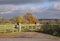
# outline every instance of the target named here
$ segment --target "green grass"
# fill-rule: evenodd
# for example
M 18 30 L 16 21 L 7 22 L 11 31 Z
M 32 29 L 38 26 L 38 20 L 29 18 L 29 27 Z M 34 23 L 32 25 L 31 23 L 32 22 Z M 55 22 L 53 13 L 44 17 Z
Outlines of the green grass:
M 14 28 L 14 24 L 0 24 L 0 32 L 4 32 L 6 28 L 6 32 L 8 30 L 11 30 Z M 10 31 L 8 31 L 8 32 L 9 32 Z

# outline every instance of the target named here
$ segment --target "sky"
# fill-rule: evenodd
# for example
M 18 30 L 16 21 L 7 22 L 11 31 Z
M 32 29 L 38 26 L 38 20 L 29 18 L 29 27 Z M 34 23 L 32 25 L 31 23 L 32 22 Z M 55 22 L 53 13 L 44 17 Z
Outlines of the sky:
M 22 16 L 26 14 L 27 12 L 31 12 L 33 15 L 34 16 L 39 19 L 60 19 L 60 0 L 0 0 L 0 17 L 5 17 L 12 18 L 12 17 L 17 15 Z

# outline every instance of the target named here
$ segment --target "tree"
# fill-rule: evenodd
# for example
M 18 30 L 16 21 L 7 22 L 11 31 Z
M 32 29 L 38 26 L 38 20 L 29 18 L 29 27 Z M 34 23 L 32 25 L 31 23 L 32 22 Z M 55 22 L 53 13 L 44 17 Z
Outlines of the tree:
M 8 18 L 7 17 L 3 17 L 2 19 L 1 17 L 1 23 L 9 23 L 10 22 Z
M 11 23 L 15 23 L 16 21 L 15 17 L 14 17 L 10 19 Z
M 0 23 L 2 23 L 2 19 L 0 17 Z
M 16 18 L 17 23 L 18 22 L 23 23 L 24 21 L 24 19 L 22 17 L 18 16 Z
M 16 16 L 11 19 L 11 20 L 13 23 L 18 22 L 23 23 L 24 21 L 24 19 L 20 16 Z
M 28 21 L 30 22 L 28 23 L 34 23 L 38 21 L 32 14 L 33 13 L 26 13 L 28 14 L 24 15 L 24 18 Z

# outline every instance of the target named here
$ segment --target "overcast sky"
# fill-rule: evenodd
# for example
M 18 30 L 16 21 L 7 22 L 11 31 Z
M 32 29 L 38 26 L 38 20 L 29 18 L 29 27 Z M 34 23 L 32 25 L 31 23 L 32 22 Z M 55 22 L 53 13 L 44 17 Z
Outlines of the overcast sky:
M 14 16 L 19 15 L 21 16 L 28 12 L 32 12 L 32 13 L 36 18 L 41 19 L 60 19 L 60 0 L 0 0 L 0 16 L 2 16 L 10 18 Z

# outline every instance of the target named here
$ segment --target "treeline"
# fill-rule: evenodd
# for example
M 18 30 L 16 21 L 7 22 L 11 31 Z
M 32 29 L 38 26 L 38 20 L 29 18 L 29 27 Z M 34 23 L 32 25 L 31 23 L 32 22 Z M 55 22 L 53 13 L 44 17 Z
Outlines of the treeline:
M 23 23 L 34 23 L 39 22 L 41 24 L 47 24 L 45 23 L 54 24 L 60 24 L 60 19 L 37 19 L 32 15 L 33 14 L 29 12 L 27 13 L 23 16 L 15 16 L 10 19 L 6 18 L 7 17 L 0 18 L 0 24 L 3 23 L 14 23 L 18 22 Z
M 39 19 L 41 25 L 42 24 L 48 24 L 46 23 L 53 24 L 60 24 L 60 19 Z
M 23 23 L 35 23 L 39 21 L 32 15 L 33 14 L 29 12 L 27 13 L 23 16 L 15 16 L 10 19 L 3 17 L 4 18 L 0 18 L 0 23 L 14 23 L 18 22 Z

